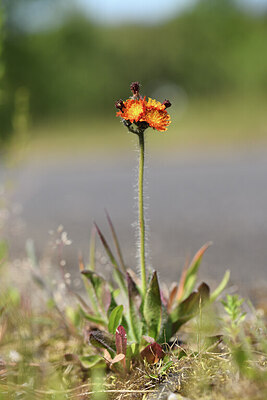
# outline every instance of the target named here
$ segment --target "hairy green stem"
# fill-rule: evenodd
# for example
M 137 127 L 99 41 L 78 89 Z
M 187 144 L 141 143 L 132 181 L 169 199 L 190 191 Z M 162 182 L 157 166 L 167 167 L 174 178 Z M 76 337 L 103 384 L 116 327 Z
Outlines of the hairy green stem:
M 140 151 L 139 160 L 139 172 L 138 191 L 138 195 L 139 217 L 140 241 L 140 265 L 141 271 L 142 289 L 143 297 L 146 292 L 146 278 L 145 255 L 145 232 L 144 209 L 143 186 L 144 182 L 144 161 L 145 151 L 144 136 L 144 132 L 138 133 L 139 139 L 139 147 Z

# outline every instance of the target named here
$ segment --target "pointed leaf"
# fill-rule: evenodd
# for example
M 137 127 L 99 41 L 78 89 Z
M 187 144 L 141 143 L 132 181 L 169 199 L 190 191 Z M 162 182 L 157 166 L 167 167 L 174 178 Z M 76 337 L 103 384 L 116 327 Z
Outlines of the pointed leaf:
M 184 285 L 184 293 L 183 298 L 188 296 L 192 291 L 194 288 L 196 282 L 198 269 L 199 268 L 202 257 L 205 252 L 212 243 L 213 242 L 208 242 L 203 246 L 202 246 L 200 250 L 196 253 L 186 273 L 186 275 Z
M 210 289 L 208 285 L 204 282 L 202 283 L 201 283 L 197 289 L 200 295 L 202 305 L 208 301 L 210 297 Z
M 124 273 L 126 273 L 126 268 L 123 259 L 122 254 L 119 243 L 117 235 L 115 231 L 114 226 L 109 215 L 107 211 L 106 212 L 107 219 L 112 233 L 112 235 L 117 252 L 120 263 L 120 265 Z
M 214 290 L 210 297 L 210 302 L 212 302 L 216 300 L 218 296 L 222 293 L 226 286 L 230 278 L 230 272 L 231 271 L 227 270 L 221 282 L 218 287 Z
M 184 293 L 185 285 L 185 281 L 187 273 L 188 267 L 189 267 L 189 263 L 188 259 L 187 259 L 183 268 L 181 276 L 179 282 L 178 290 L 176 300 L 177 302 L 181 302 L 179 301 L 182 300 Z
M 115 334 L 116 330 L 120 323 L 122 318 L 123 309 L 123 305 L 119 305 L 115 307 L 110 314 L 109 318 L 108 327 L 108 331 L 113 334 Z
M 170 293 L 167 305 L 167 309 L 169 313 L 170 312 L 172 308 L 174 302 L 177 296 L 178 291 L 178 287 L 176 284 L 171 291 L 171 293 Z
M 90 245 L 90 268 L 93 272 L 95 269 L 95 250 L 96 234 L 96 230 L 94 226 L 93 227 L 91 232 Z
M 198 292 L 192 292 L 183 302 L 176 306 L 170 315 L 170 317 L 173 323 L 173 335 L 180 327 L 180 326 L 195 316 L 196 313 L 198 309 L 200 297 L 200 293 Z
M 116 260 L 113 254 L 97 224 L 95 222 L 95 225 L 97 232 L 109 258 L 114 268 L 114 274 L 118 284 L 125 294 L 126 293 L 127 293 L 123 274 L 120 269 Z
M 145 320 L 148 326 L 148 335 L 152 337 L 156 340 L 158 337 L 160 331 L 162 319 L 162 309 L 161 298 L 158 280 L 156 270 L 152 276 L 149 285 L 145 298 L 144 303 L 144 307 L 143 312 Z

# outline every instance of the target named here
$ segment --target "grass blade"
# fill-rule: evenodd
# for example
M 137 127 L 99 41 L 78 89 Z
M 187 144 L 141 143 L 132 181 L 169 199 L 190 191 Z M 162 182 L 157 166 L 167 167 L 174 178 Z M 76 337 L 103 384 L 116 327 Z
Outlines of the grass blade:
M 91 232 L 90 243 L 90 259 L 89 257 L 90 265 L 90 269 L 94 271 L 95 269 L 95 252 L 96 234 L 96 230 L 94 225 Z
M 107 218 L 112 234 L 112 235 L 117 252 L 120 263 L 121 268 L 124 273 L 126 273 L 126 268 L 123 260 L 122 253 L 120 247 L 118 238 L 116 233 L 115 230 L 114 226 L 109 215 L 107 211 L 105 210 Z
M 114 268 L 114 272 L 116 280 L 123 292 L 127 294 L 127 291 L 123 273 L 122 273 L 114 256 L 108 244 L 99 228 L 97 224 L 95 222 L 95 227 L 102 243 L 111 262 Z
M 217 298 L 222 292 L 225 288 L 230 278 L 230 270 L 227 270 L 221 282 L 218 286 L 212 293 L 210 297 L 210 302 L 212 302 L 216 300 Z

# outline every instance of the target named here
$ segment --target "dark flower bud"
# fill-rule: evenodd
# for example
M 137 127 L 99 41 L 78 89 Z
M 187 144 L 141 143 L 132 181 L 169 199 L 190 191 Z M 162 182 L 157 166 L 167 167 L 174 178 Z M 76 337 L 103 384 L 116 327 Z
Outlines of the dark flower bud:
M 165 108 L 171 107 L 171 102 L 170 101 L 165 99 L 163 103 L 161 104 L 165 105 Z
M 137 95 L 139 94 L 140 84 L 140 83 L 136 81 L 137 82 L 132 82 L 132 83 L 130 86 L 131 91 L 132 89 L 133 95 Z
M 118 100 L 115 102 L 115 107 L 120 110 L 122 110 L 124 106 L 124 103 L 122 99 Z

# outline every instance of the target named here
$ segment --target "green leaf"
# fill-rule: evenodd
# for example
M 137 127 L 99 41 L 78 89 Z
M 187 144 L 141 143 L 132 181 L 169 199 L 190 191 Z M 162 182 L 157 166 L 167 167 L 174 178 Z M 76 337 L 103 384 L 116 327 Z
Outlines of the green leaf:
M 118 238 L 111 219 L 107 211 L 106 212 L 107 219 L 112 233 L 113 240 L 116 248 L 116 249 L 120 264 L 121 267 L 124 273 L 126 273 L 126 268 L 123 260 L 122 253 L 120 247 Z
M 230 278 L 230 272 L 231 271 L 227 270 L 221 282 L 218 287 L 214 290 L 210 297 L 210 302 L 211 302 L 215 301 L 218 297 L 223 291 L 228 283 L 228 282 Z
M 95 250 L 96 234 L 96 230 L 94 226 L 91 233 L 90 244 L 90 268 L 93 272 L 95 269 Z
M 110 314 L 109 318 L 108 327 L 108 331 L 113 334 L 115 334 L 117 328 L 120 324 L 122 317 L 123 309 L 123 305 L 118 305 L 118 306 L 114 308 Z
M 111 299 L 111 295 L 106 280 L 99 275 L 95 272 L 90 270 L 82 270 L 81 273 L 88 279 L 91 284 L 92 289 L 93 291 L 92 295 L 90 299 L 93 307 L 96 314 L 99 314 L 99 310 L 105 318 L 110 304 Z M 97 305 L 97 308 L 94 307 Z
M 183 299 L 190 295 L 190 294 L 193 290 L 196 282 L 198 270 L 202 259 L 202 257 L 205 252 L 212 243 L 213 242 L 208 242 L 203 246 L 202 246 L 198 252 L 195 255 L 186 273 L 185 281 L 184 286 L 184 292 Z
M 126 286 L 123 273 L 122 273 L 114 256 L 105 238 L 99 228 L 97 224 L 95 222 L 95 227 L 102 243 L 111 262 L 114 268 L 114 275 L 117 282 L 120 287 L 125 294 L 127 294 Z
M 81 312 L 80 314 L 79 310 L 72 308 L 74 307 L 68 306 L 66 308 L 66 314 L 67 316 L 70 320 L 72 324 L 76 327 L 78 327 L 81 321 Z
M 163 304 L 162 307 L 162 316 L 161 327 L 159 335 L 157 340 L 158 340 L 159 343 L 165 343 L 169 341 L 172 335 L 172 322 L 169 315 L 167 311 L 167 309 Z
M 176 333 L 176 332 L 180 327 L 182 325 L 195 316 L 198 309 L 200 297 L 200 293 L 198 292 L 192 292 L 183 302 L 176 306 L 170 315 L 171 321 L 172 319 L 173 325 L 172 334 Z
M 157 340 L 160 331 L 162 319 L 162 308 L 160 292 L 158 280 L 156 270 L 153 274 L 148 287 L 144 302 L 144 307 L 143 311 L 145 320 L 148 326 L 148 335 L 152 337 Z
M 128 287 L 128 292 L 129 312 L 129 316 L 128 314 L 129 319 L 130 331 L 128 331 L 129 339 L 137 341 L 139 343 L 141 339 L 142 329 L 142 325 L 140 313 L 139 309 L 140 309 L 141 304 L 142 300 L 139 292 L 135 283 L 128 272 L 127 271 L 126 276 Z
M 91 322 L 102 325 L 102 326 L 106 326 L 107 324 L 105 320 L 100 317 L 95 315 L 89 314 L 83 310 L 83 309 L 80 305 L 80 311 L 83 317 Z
M 89 355 L 87 356 L 80 356 L 79 359 L 81 363 L 84 368 L 89 369 L 94 367 L 98 365 L 96 364 L 100 364 L 98 363 L 104 364 L 104 362 L 103 358 L 99 355 Z

